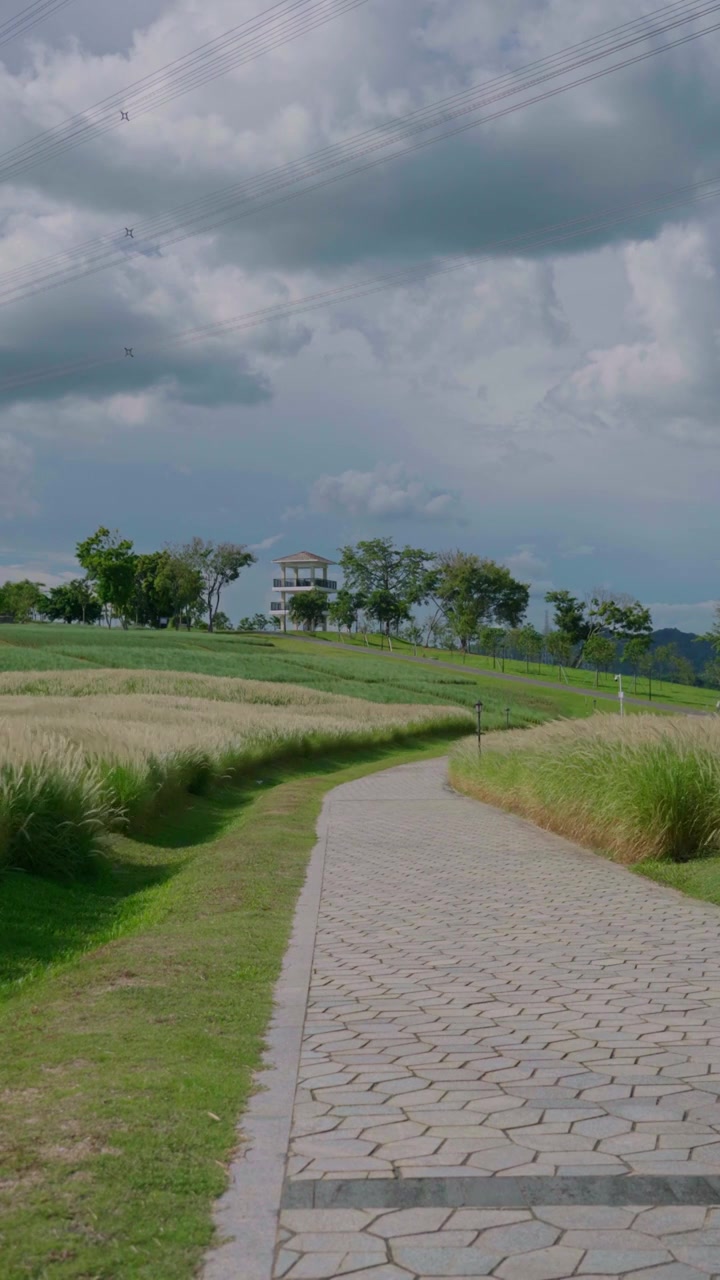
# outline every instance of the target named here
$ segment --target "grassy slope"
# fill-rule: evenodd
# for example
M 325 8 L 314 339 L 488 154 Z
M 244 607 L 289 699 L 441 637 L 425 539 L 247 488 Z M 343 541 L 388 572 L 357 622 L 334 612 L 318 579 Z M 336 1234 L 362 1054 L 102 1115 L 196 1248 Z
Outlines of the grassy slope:
M 142 843 L 117 840 L 114 866 L 100 883 L 64 888 L 17 876 L 8 906 L 24 942 L 5 963 L 6 1000 L 0 1008 L 2 1124 L 0 1139 L 0 1272 L 5 1280 L 189 1280 L 211 1238 L 211 1206 L 226 1184 L 226 1165 L 234 1147 L 236 1120 L 246 1102 L 262 1041 L 323 794 L 330 787 L 373 770 L 440 753 L 448 747 L 436 741 L 416 748 L 364 750 L 355 764 L 339 768 L 336 761 L 316 761 L 301 772 L 265 774 L 262 793 L 221 792 L 211 799 L 198 799 Z M 39 926 L 49 910 L 58 922 L 51 938 Z M 0 925 L 5 950 L 14 940 Z
M 630 672 L 622 669 L 625 694 L 645 699 L 651 692 L 652 698 L 679 706 L 714 709 L 718 696 L 717 690 L 677 684 L 663 680 L 653 679 L 651 687 L 645 677 L 634 678 Z M 461 668 L 469 666 L 486 670 L 503 670 L 509 674 L 527 675 L 540 679 L 566 683 L 560 678 L 557 665 L 506 658 L 503 669 L 499 658 L 494 664 L 492 657 L 473 653 L 464 659 L 460 653 L 434 648 L 419 647 L 416 656 L 456 663 Z M 341 642 L 351 648 L 374 651 L 382 650 L 387 653 L 387 642 L 377 635 L 368 635 L 369 647 L 361 636 L 347 636 L 344 632 Z M 569 688 L 595 689 L 597 677 L 593 671 L 565 668 Z M 615 692 L 618 687 L 614 684 L 613 673 L 600 672 L 597 687 L 601 690 Z M 393 640 L 393 652 L 413 656 L 413 646 L 403 641 Z M 338 642 L 337 632 L 318 633 L 324 639 Z
M 49 670 L 63 668 L 113 667 L 172 670 L 302 684 L 319 690 L 377 701 L 472 706 L 480 697 L 486 706 L 488 725 L 504 723 L 504 710 L 509 704 L 513 723 L 526 723 L 559 715 L 583 716 L 591 713 L 592 702 L 569 691 L 505 685 L 458 670 L 454 672 L 416 664 L 390 662 L 383 656 L 352 649 L 346 653 L 309 642 L 233 635 L 209 635 L 202 633 L 164 633 L 41 626 L 0 626 L 0 670 Z

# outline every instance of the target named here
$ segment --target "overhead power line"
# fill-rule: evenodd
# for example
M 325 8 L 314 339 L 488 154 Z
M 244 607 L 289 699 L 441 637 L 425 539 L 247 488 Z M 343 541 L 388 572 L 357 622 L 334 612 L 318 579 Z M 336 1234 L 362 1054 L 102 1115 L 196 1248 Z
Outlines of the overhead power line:
M 307 157 L 221 189 L 132 227 L 136 255 L 170 247 L 192 236 L 207 233 L 253 213 L 364 172 L 584 84 L 708 34 L 720 24 L 689 33 L 640 54 L 636 54 L 470 121 L 466 119 L 487 107 L 610 56 L 696 19 L 720 10 L 720 0 L 679 0 L 642 19 L 627 23 L 479 85 L 467 89 L 312 153 Z M 58 255 L 24 265 L 0 276 L 0 306 L 127 261 L 128 228 L 123 233 L 96 237 Z M 413 141 L 416 136 L 435 131 L 434 136 Z M 449 128 L 453 121 L 465 118 L 461 125 Z
M 135 343 L 136 358 L 159 355 L 233 333 L 248 331 L 273 321 L 290 319 L 344 302 L 359 300 L 390 288 L 406 287 L 472 267 L 496 255 L 522 255 L 535 254 L 573 240 L 618 228 L 629 220 L 643 218 L 720 196 L 720 178 L 720 174 L 704 181 L 668 188 L 652 197 L 550 224 L 536 230 L 497 240 L 480 255 L 459 255 L 437 262 L 425 263 L 342 284 L 293 301 L 274 304 L 212 323 L 179 332 L 164 341 L 141 348 Z M 124 348 L 111 355 L 104 355 L 11 375 L 0 381 L 0 397 L 51 381 L 113 365 L 125 359 Z
M 119 127 L 125 127 L 144 114 L 247 63 L 252 61 L 365 4 L 369 0 L 278 0 L 270 8 L 145 76 L 65 121 L 0 154 L 0 180 L 14 180 L 27 170 Z
M 0 23 L 0 47 L 20 36 L 25 34 L 48 17 L 65 7 L 74 0 L 36 0 L 11 18 Z

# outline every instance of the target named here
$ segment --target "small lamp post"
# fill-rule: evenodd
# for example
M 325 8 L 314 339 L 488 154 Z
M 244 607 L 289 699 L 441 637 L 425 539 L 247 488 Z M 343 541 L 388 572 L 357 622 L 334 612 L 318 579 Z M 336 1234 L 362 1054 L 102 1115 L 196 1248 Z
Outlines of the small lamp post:
M 614 681 L 619 684 L 619 690 L 618 695 L 620 706 L 620 715 L 624 715 L 624 695 L 622 687 L 622 676 L 618 674 L 614 676 Z
M 506 707 L 505 711 L 506 717 L 506 729 L 509 729 L 510 725 L 510 711 L 511 711 L 510 707 Z
M 478 754 L 481 754 L 482 721 L 483 701 L 478 701 L 475 705 L 477 716 L 477 726 L 478 748 Z

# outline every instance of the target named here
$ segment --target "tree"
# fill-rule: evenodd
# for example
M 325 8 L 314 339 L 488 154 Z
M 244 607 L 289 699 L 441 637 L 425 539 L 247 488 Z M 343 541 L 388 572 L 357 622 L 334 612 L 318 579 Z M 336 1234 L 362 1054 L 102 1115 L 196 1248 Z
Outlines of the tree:
M 527 624 L 521 629 L 519 634 L 520 648 L 522 655 L 526 661 L 526 669 L 529 674 L 530 661 L 534 658 L 539 658 L 542 652 L 543 642 L 543 636 L 534 626 Z
M 654 651 L 656 670 L 660 680 L 674 681 L 680 655 L 679 650 L 675 642 L 657 647 Z
M 354 593 L 344 587 L 337 592 L 335 599 L 327 606 L 327 613 L 330 620 L 336 625 L 339 636 L 343 627 L 350 633 L 353 626 L 357 624 L 358 615 L 360 610 L 364 605 L 364 598 L 361 593 Z
M 515 580 L 508 569 L 489 559 L 483 559 L 472 553 L 456 550 L 437 555 L 432 594 L 448 626 L 460 642 L 461 649 L 466 652 L 469 644 L 482 625 L 501 624 L 516 627 L 527 610 L 530 587 Z
M 86 579 L 75 579 L 69 582 L 51 588 L 44 614 L 52 621 L 62 621 L 68 624 L 75 622 L 90 624 L 100 621 L 102 610 L 100 604 Z
M 707 664 L 703 671 L 702 676 L 703 682 L 711 688 L 716 689 L 720 688 L 720 660 L 714 660 Z
M 641 658 L 639 664 L 640 673 L 646 677 L 648 681 L 648 696 L 650 701 L 652 701 L 652 678 L 656 663 L 656 652 L 652 648 L 648 648 Z
M 652 621 L 650 611 L 638 601 L 625 593 L 618 593 L 614 595 L 607 593 L 596 593 L 591 597 L 588 607 L 588 620 L 593 631 L 597 630 L 604 634 L 622 640 L 647 637 L 648 641 L 652 633 Z
M 585 607 L 581 601 L 567 590 L 552 590 L 546 593 L 545 600 L 554 606 L 554 622 L 556 630 L 566 638 L 573 649 L 578 649 L 573 662 L 574 667 L 578 664 L 582 655 L 582 647 L 589 638 L 592 629 L 585 615 Z
M 202 576 L 197 568 L 170 547 L 166 547 L 164 551 L 155 576 L 155 587 L 167 603 L 167 616 L 172 618 L 176 630 L 184 622 L 188 629 L 193 621 L 199 621 L 204 610 L 204 585 Z
M 503 652 L 507 641 L 506 631 L 501 627 L 485 626 L 481 628 L 479 635 L 479 645 L 482 653 L 487 656 L 491 656 L 493 660 L 493 668 L 496 669 L 498 653 Z
M 19 582 L 13 582 L 7 581 L 0 589 L 0 613 L 11 615 L 17 623 L 25 623 L 30 621 L 38 615 L 45 615 L 47 604 L 47 599 L 42 591 L 43 584 L 24 579 Z
M 612 663 L 616 653 L 616 643 L 608 637 L 603 636 L 598 632 L 594 632 L 586 642 L 583 649 L 583 657 L 595 668 L 597 688 L 599 681 L 599 673 L 601 669 L 606 671 Z
M 571 660 L 573 647 L 570 637 L 561 631 L 557 630 L 549 633 L 545 642 L 548 654 L 558 666 L 558 674 L 560 677 L 562 667 L 568 665 Z
M 112 532 L 102 525 L 93 535 L 76 545 L 77 560 L 85 571 L 98 599 L 104 610 L 107 626 L 111 625 L 113 614 L 121 619 L 123 627 L 127 627 L 128 614 L 135 589 L 135 579 L 138 557 L 134 554 L 132 541 L 120 538 L 118 531 Z
M 622 659 L 623 664 L 627 664 L 632 672 L 634 679 L 634 692 L 637 693 L 637 677 L 642 668 L 643 660 L 649 649 L 651 641 L 651 636 L 637 635 L 628 640 L 624 648 Z
M 218 610 L 214 613 L 213 624 L 214 630 L 218 632 L 229 632 L 233 630 L 233 626 L 230 618 L 225 612 Z
M 241 618 L 236 629 L 239 632 L 265 632 L 267 628 L 275 623 L 280 624 L 280 618 L 269 618 L 263 614 L 258 612 L 255 615 Z M 218 628 L 216 622 L 216 629 L 220 629 Z
M 365 601 L 365 610 L 368 616 L 376 621 L 387 637 L 389 645 L 392 649 L 391 628 L 398 631 L 401 624 L 410 620 L 410 603 L 390 590 L 379 588 L 370 592 Z
M 414 656 L 417 656 L 417 652 L 418 646 L 422 644 L 424 632 L 422 627 L 415 619 L 411 619 L 409 623 L 402 634 L 402 638 L 412 645 Z
M 715 650 L 716 656 L 720 661 L 720 602 L 715 605 L 714 614 L 714 622 L 712 627 L 708 633 L 698 638 L 706 640 L 712 645 Z
M 243 568 L 256 562 L 256 558 L 246 546 L 227 542 L 216 543 L 196 537 L 173 553 L 200 576 L 202 583 L 202 593 L 204 609 L 208 619 L 208 631 L 213 632 L 215 615 L 219 610 L 221 592 L 229 584 L 237 580 Z
M 409 547 L 397 548 L 391 538 L 377 538 L 340 548 L 340 560 L 346 588 L 363 596 L 366 612 L 383 626 L 388 637 L 392 626 L 397 627 L 408 618 L 410 608 L 425 603 L 429 596 L 434 582 L 431 566 L 434 557 L 423 549 Z
M 303 626 L 305 630 L 312 631 L 317 630 L 326 615 L 328 607 L 327 595 L 324 591 L 316 588 L 306 591 L 296 592 L 291 597 L 288 608 L 289 615 L 296 626 Z

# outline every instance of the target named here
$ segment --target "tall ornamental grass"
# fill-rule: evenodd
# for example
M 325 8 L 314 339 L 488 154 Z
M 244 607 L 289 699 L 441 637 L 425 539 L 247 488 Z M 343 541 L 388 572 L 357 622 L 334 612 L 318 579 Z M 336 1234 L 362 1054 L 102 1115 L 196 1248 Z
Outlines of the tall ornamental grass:
M 388 743 L 421 734 L 461 731 L 471 723 L 470 713 L 458 707 L 376 704 L 279 684 L 263 690 L 261 682 L 202 679 L 204 697 L 154 692 L 164 681 L 110 680 L 110 688 L 123 688 L 122 693 L 92 692 L 109 684 L 70 672 L 69 692 L 58 697 L 43 687 L 44 697 L 29 693 L 0 696 L 0 867 L 56 876 L 73 876 L 93 864 L 112 829 L 139 831 L 152 815 L 192 793 L 200 794 L 222 781 L 256 774 L 260 767 L 324 753 L 339 753 L 352 746 Z
M 720 852 L 720 718 L 704 718 L 637 716 L 629 718 L 599 714 L 587 720 L 554 722 L 539 728 L 493 736 L 485 742 L 479 758 L 476 743 L 463 742 L 451 756 L 450 777 L 457 790 L 522 815 L 579 843 L 608 852 L 617 859 L 630 864 L 647 858 L 683 861 Z

